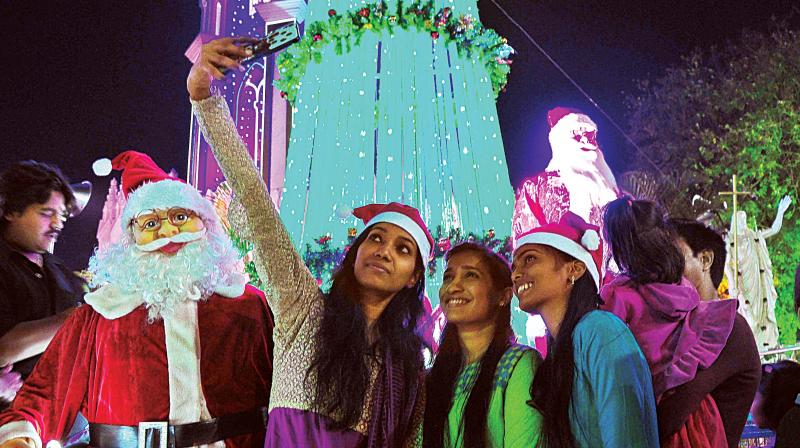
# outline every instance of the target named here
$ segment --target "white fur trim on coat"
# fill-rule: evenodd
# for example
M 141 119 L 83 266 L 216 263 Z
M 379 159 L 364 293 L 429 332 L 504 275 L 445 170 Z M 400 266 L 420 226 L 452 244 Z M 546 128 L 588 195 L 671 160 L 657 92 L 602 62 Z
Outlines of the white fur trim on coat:
M 28 421 L 13 421 L 0 426 L 0 444 L 4 443 L 12 439 L 19 438 L 28 438 L 34 441 L 36 448 L 42 448 L 42 441 L 34 426 Z
M 168 374 L 170 405 L 169 418 L 171 424 L 183 424 L 209 420 L 212 418 L 208 410 L 202 387 L 202 380 L 200 372 L 200 360 L 201 356 L 197 306 L 197 302 L 192 300 L 179 303 L 169 316 L 164 317 L 165 339 L 168 367 Z M 221 441 L 210 445 L 203 445 L 210 447 L 221 448 L 226 445 Z
M 232 273 L 229 277 L 229 285 L 225 286 L 218 286 L 214 292 L 219 295 L 229 298 L 236 298 L 243 295 L 249 279 L 244 274 L 238 273 Z
M 140 306 L 144 303 L 141 297 L 137 294 L 131 294 L 122 292 L 116 285 L 106 284 L 95 291 L 86 294 L 84 297 L 85 302 L 105 318 L 109 320 L 117 319 L 128 314 Z
M 117 319 L 128 314 L 140 306 L 145 305 L 141 296 L 135 293 L 125 293 L 113 284 L 105 284 L 95 291 L 86 294 L 84 297 L 85 302 L 105 318 L 109 320 Z M 213 291 L 218 295 L 229 298 L 237 298 L 244 294 L 245 289 L 247 282 L 247 278 L 241 274 L 230 275 L 230 284 L 225 286 L 219 286 Z M 194 302 L 194 300 L 186 300 Z

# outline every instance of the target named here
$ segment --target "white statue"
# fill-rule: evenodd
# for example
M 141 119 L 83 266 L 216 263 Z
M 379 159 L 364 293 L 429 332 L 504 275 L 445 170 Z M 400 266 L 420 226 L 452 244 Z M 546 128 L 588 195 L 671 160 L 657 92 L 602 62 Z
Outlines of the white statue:
M 725 273 L 729 283 L 730 296 L 739 299 L 739 313 L 743 315 L 751 326 L 760 351 L 777 346 L 779 336 L 775 312 L 777 294 L 774 284 L 772 265 L 766 243 L 766 239 L 778 233 L 781 229 L 784 214 L 792 202 L 791 197 L 785 196 L 779 203 L 777 215 L 771 227 L 767 229 L 750 229 L 747 225 L 747 214 L 743 211 L 737 211 L 736 220 L 731 222 L 730 230 L 726 236 L 728 251 L 725 267 Z M 734 257 L 738 251 L 738 281 L 734 285 Z M 738 250 L 734 247 L 734 231 L 737 239 Z

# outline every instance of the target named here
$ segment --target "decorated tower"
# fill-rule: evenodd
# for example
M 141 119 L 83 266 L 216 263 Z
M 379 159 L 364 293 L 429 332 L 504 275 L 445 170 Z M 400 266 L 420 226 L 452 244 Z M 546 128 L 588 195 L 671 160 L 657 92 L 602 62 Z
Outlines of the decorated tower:
M 354 3 L 342 0 L 320 3 L 299 0 L 239 1 L 200 2 L 203 10 L 201 31 L 186 54 L 194 61 L 203 43 L 219 37 L 239 35 L 262 36 L 274 26 L 295 18 L 305 29 L 304 38 L 279 55 L 249 66 L 246 72 L 233 74 L 217 87 L 228 102 L 238 130 L 266 182 L 297 249 L 319 282 L 325 283 L 358 231 L 352 210 L 364 204 L 394 201 L 417 207 L 436 237 L 435 252 L 437 261 L 428 265 L 427 293 L 436 305 L 444 252 L 463 239 L 482 240 L 499 251 L 508 253 L 514 195 L 509 181 L 495 103 L 509 72 L 512 49 L 501 36 L 481 24 L 476 0 L 457 0 L 447 6 L 431 1 L 408 3 L 397 0 Z M 213 189 L 224 180 L 208 146 L 193 121 L 190 144 L 189 181 L 202 190 Z
M 432 303 L 437 304 L 443 253 L 463 239 L 485 240 L 501 251 L 511 229 L 514 196 L 509 180 L 495 102 L 505 83 L 513 50 L 502 37 L 481 25 L 477 0 L 430 1 L 361 1 L 333 0 L 326 2 L 309 2 L 305 17 L 305 36 L 277 58 L 281 79 L 276 83 L 292 106 L 292 125 L 280 211 L 284 224 L 315 275 L 324 282 L 326 269 L 349 244 L 358 224 L 350 211 L 367 203 L 399 202 L 418 208 L 436 240 L 435 249 L 436 263 L 429 265 L 426 288 Z

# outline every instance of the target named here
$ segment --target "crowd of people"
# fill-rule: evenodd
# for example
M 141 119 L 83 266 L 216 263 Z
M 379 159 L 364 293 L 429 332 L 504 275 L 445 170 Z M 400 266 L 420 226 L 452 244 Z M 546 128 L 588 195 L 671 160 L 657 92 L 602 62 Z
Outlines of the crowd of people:
M 427 345 L 417 330 L 424 313 L 425 269 L 435 243 L 418 209 L 400 203 L 366 204 L 351 213 L 365 224 L 332 277 L 330 288 L 322 289 L 299 255 L 232 120 L 225 100 L 211 91 L 212 79 L 226 76 L 219 68 L 236 69 L 246 52 L 236 39 L 220 39 L 206 44 L 187 81 L 194 114 L 241 206 L 259 276 L 267 287 L 262 292 L 246 284 L 237 253 L 211 204 L 194 188 L 160 169 L 146 154 L 127 150 L 112 162 L 122 173 L 122 189 L 126 196 L 121 239 L 91 257 L 91 293 L 48 251 L 75 203 L 68 184 L 56 168 L 37 162 L 19 162 L 0 176 L 0 356 L 2 397 L 12 403 L 0 413 L 0 447 L 41 447 L 52 440 L 65 442 L 79 413 L 87 420 L 91 446 L 330 447 L 638 447 L 737 446 L 749 412 L 760 426 L 778 431 L 779 443 L 795 443 L 800 413 L 800 366 L 790 361 L 761 365 L 753 334 L 732 300 L 720 300 L 716 292 L 722 276 L 726 247 L 719 234 L 699 222 L 671 219 L 657 203 L 621 195 L 604 208 L 601 228 L 570 212 L 514 235 L 512 263 L 477 242 L 465 242 L 448 250 L 438 296 L 447 322 L 430 366 L 423 355 Z M 541 316 L 547 328 L 547 355 L 517 342 L 510 323 L 512 296 L 523 311 Z M 619 274 L 607 269 L 603 253 L 611 253 Z

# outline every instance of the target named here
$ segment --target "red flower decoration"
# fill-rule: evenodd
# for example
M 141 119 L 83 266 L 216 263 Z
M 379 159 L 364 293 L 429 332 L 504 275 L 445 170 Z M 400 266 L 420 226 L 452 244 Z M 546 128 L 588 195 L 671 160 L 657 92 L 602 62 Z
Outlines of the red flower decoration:
M 442 238 L 438 240 L 438 247 L 441 251 L 446 252 L 450 250 L 452 246 L 451 242 L 449 238 Z
M 320 244 L 324 244 L 328 242 L 332 239 L 331 236 L 327 235 L 321 237 L 316 241 Z
M 317 41 L 321 41 L 323 38 L 321 34 L 316 34 L 313 36 L 313 40 L 316 42 Z
M 439 38 L 439 33 L 437 31 L 433 31 L 432 33 L 431 31 L 431 37 L 435 40 Z
M 287 95 L 286 92 L 282 91 L 281 90 L 280 95 L 282 98 L 286 98 Z
M 336 11 L 335 9 L 331 9 L 328 11 L 328 15 L 331 17 L 335 16 L 336 15 Z
M 368 17 L 370 12 L 368 8 L 365 7 L 360 10 L 359 10 L 358 14 L 362 17 Z

